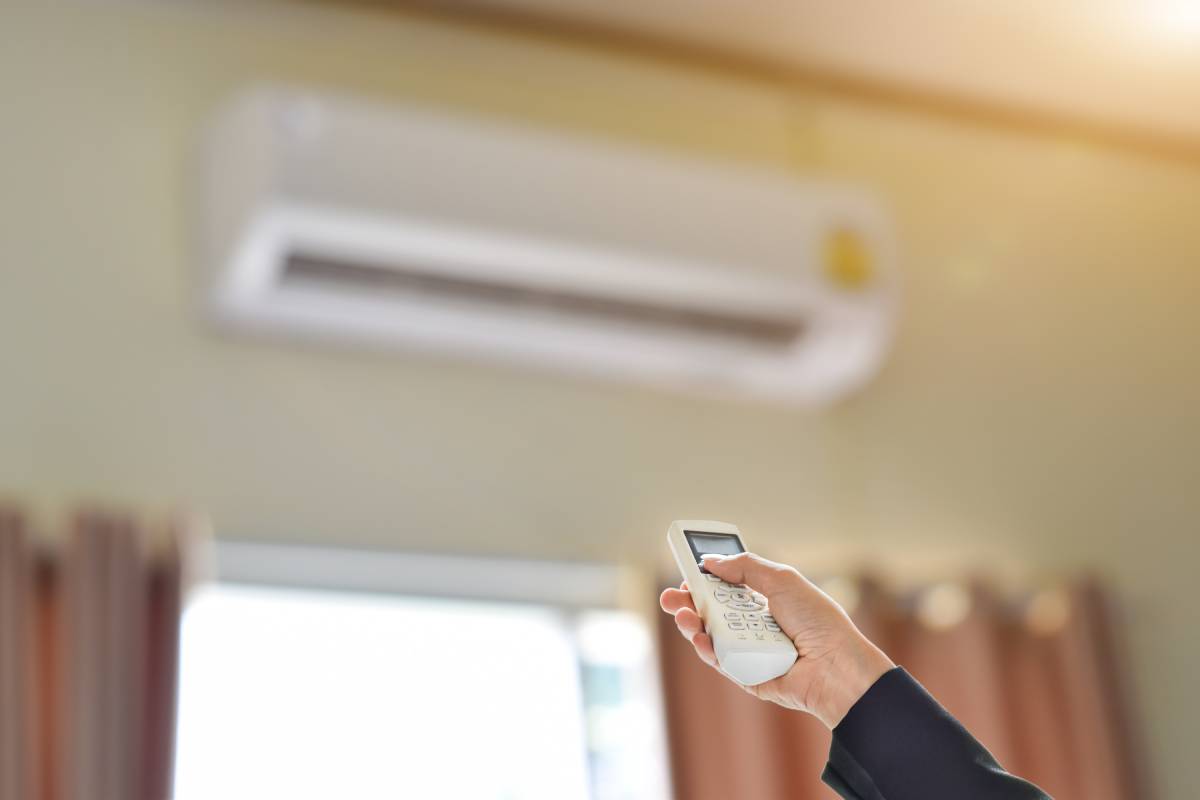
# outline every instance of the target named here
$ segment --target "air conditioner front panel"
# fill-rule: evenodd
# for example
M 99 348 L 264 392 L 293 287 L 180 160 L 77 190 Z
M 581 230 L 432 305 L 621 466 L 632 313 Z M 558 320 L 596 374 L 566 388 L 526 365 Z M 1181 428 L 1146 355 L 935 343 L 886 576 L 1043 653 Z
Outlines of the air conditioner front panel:
M 209 139 L 205 165 L 205 259 L 210 268 L 212 306 L 219 319 L 232 324 L 519 363 L 523 362 L 656 384 L 692 386 L 706 379 L 743 393 L 800 401 L 829 400 L 862 383 L 878 366 L 890 335 L 895 283 L 889 232 L 878 206 L 862 191 L 552 132 L 422 109 L 381 107 L 357 101 L 269 89 L 240 96 L 219 118 Z M 834 231 L 850 231 L 870 257 L 869 279 L 850 285 L 831 280 L 825 255 Z
M 292 100 L 308 112 L 278 113 L 280 119 L 304 120 L 279 124 L 281 190 L 295 202 L 491 230 L 518 231 L 530 237 L 607 244 L 617 250 L 670 254 L 682 260 L 791 278 L 809 265 L 828 221 L 814 213 L 824 209 L 851 222 L 863 212 L 861 193 L 832 184 L 804 183 L 783 175 L 721 163 L 704 162 L 572 134 L 410 107 L 380 108 L 356 101 Z M 330 158 L 328 154 L 377 154 L 376 158 Z

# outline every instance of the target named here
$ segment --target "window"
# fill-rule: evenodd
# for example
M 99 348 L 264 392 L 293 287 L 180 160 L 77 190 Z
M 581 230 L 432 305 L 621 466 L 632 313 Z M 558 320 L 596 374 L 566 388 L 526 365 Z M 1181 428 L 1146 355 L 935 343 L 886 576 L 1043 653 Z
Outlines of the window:
M 299 564 L 287 586 L 274 571 L 267 580 L 212 583 L 196 591 L 183 622 L 176 800 L 287 798 L 475 798 L 487 800 L 661 800 L 666 796 L 661 725 L 649 636 L 642 618 L 593 599 L 592 607 L 579 607 L 577 595 L 559 603 L 479 596 L 479 582 L 470 582 L 454 597 L 454 575 L 469 575 L 481 564 L 439 560 L 443 579 L 402 556 L 371 554 L 356 578 L 344 551 L 332 562 L 319 556 L 293 563 L 295 552 L 263 554 L 275 571 Z M 405 568 L 436 584 L 437 594 L 383 592 L 380 559 L 393 561 L 392 577 L 407 585 Z M 502 580 L 504 571 L 530 564 L 482 564 L 497 586 L 521 593 L 520 584 Z M 560 572 L 574 567 L 539 564 L 535 568 Z M 374 587 L 362 591 L 362 574 Z M 322 574 L 321 563 L 336 565 Z

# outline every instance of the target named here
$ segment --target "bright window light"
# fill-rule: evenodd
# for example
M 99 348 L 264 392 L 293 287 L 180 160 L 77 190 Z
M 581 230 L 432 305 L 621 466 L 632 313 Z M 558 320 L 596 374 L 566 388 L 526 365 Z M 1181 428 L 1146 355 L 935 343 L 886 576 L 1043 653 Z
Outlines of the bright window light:
M 619 789 L 645 776 L 611 776 L 612 769 L 645 770 L 645 765 L 608 741 L 588 743 L 589 707 L 582 683 L 606 675 L 604 662 L 581 661 L 578 630 L 562 612 L 545 606 L 454 601 L 217 584 L 198 590 L 183 621 L 176 800 L 257 800 L 273 797 L 295 800 L 427 798 L 470 798 L 474 800 L 580 800 L 597 797 L 595 763 L 599 757 L 612 797 L 651 797 L 637 789 Z M 585 626 L 589 648 L 638 646 L 644 631 L 602 616 L 589 618 Z M 600 720 L 622 719 L 653 732 L 643 704 L 630 708 L 618 699 L 600 707 Z M 619 657 L 607 669 L 621 669 Z

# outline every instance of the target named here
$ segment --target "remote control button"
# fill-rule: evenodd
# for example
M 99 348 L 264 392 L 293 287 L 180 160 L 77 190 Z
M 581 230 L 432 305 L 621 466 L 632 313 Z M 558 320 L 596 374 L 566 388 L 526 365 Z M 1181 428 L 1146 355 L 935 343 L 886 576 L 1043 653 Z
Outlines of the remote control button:
M 733 591 L 731 594 L 732 599 L 737 602 L 752 602 L 753 600 L 752 595 L 743 591 Z
M 723 581 L 717 576 L 711 573 L 706 573 L 705 577 L 709 582 L 723 583 Z
M 781 632 L 781 628 L 777 624 L 771 623 L 766 623 L 766 630 L 777 633 Z
M 766 623 L 776 624 L 776 620 L 771 614 L 764 611 L 761 615 L 762 621 Z
M 761 617 L 759 613 L 753 612 L 749 612 L 745 614 L 745 619 L 749 621 L 761 621 Z
M 759 611 L 763 608 L 759 604 L 747 602 L 730 602 L 729 604 L 731 608 L 741 611 Z
M 717 601 L 721 603 L 727 603 L 730 599 L 730 594 L 727 592 L 719 589 L 714 592 L 714 596 Z
M 760 631 L 764 630 L 764 624 L 760 622 L 752 622 L 747 623 L 748 628 L 751 630 Z
M 734 621 L 728 623 L 728 627 L 732 630 L 746 630 L 746 623 Z
M 728 620 L 742 620 L 743 616 L 741 612 L 733 611 L 728 611 L 724 613 L 724 617 Z

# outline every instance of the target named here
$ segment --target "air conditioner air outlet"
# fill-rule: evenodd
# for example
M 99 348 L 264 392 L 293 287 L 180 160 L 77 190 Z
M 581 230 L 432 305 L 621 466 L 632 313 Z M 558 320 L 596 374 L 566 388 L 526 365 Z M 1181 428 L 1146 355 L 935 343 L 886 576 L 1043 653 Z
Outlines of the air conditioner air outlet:
M 325 257 L 294 253 L 286 257 L 276 285 L 280 292 L 298 288 L 308 293 L 330 291 L 382 301 L 393 300 L 455 308 L 462 314 L 480 313 L 535 317 L 552 324 L 571 325 L 585 324 L 647 335 L 695 338 L 769 351 L 793 347 L 806 328 L 802 316 L 775 317 L 677 304 L 657 304 L 630 297 L 606 296 L 505 280 L 501 275 L 493 279 L 454 276 L 428 269 L 339 261 Z

